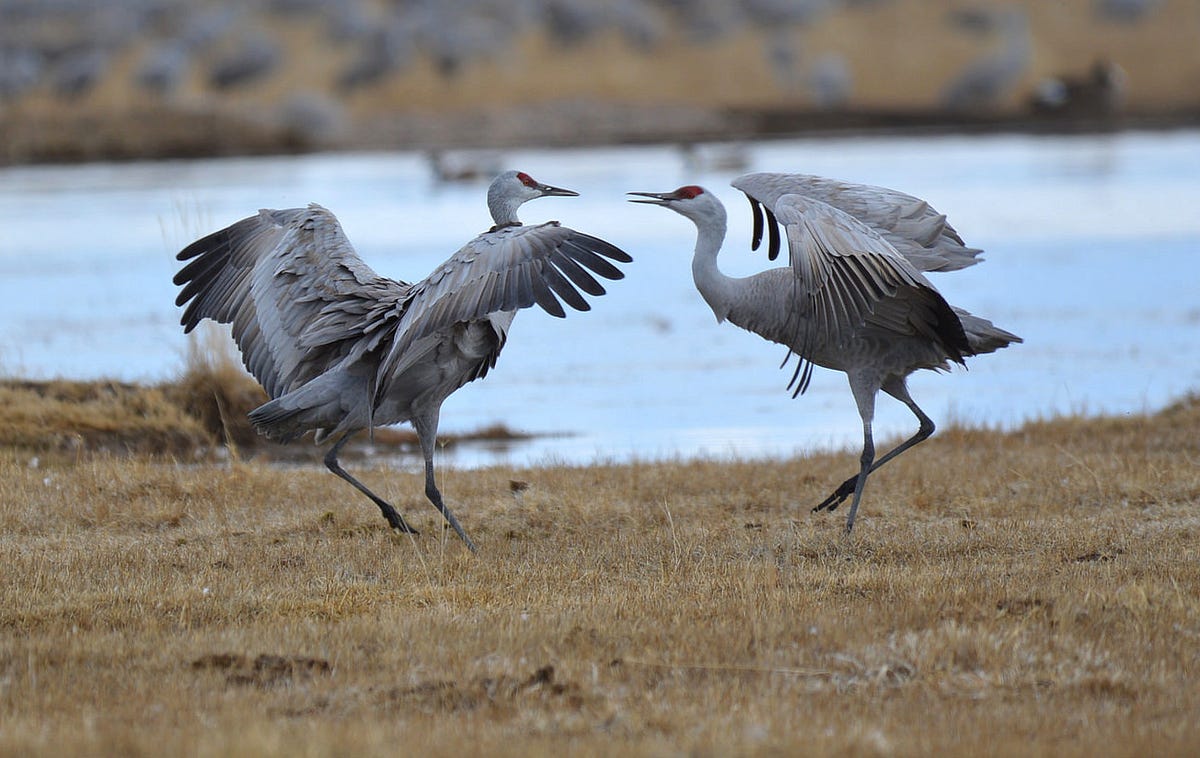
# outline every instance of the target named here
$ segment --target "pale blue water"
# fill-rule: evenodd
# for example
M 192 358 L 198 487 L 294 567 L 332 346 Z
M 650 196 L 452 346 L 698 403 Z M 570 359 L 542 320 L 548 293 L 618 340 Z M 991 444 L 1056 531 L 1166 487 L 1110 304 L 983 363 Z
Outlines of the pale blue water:
M 1153 410 L 1200 385 L 1200 131 L 1071 137 L 1016 136 L 818 139 L 745 144 L 746 170 L 800 171 L 889 186 L 929 199 L 987 259 L 972 269 L 930 277 L 949 300 L 1025 337 L 1025 344 L 971 361 L 969 371 L 917 374 L 911 383 L 915 398 L 935 420 L 1014 426 L 1027 419 L 1072 412 L 1119 413 Z M 468 431 L 497 422 L 550 436 L 497 451 L 478 446 L 447 454 L 446 462 L 462 466 L 706 456 L 781 456 L 805 449 L 859 446 L 861 427 L 843 375 L 819 369 L 807 395 L 792 401 L 783 389 L 791 373 L 778 370 L 784 349 L 714 319 L 692 286 L 689 265 L 695 227 L 670 211 L 625 203 L 625 190 L 667 191 L 685 183 L 701 183 L 723 198 L 730 211 L 730 235 L 720 261 L 729 273 L 743 275 L 768 265 L 763 254 L 749 252 L 749 207 L 727 183 L 737 172 L 691 171 L 673 147 L 509 152 L 507 164 L 584 194 L 578 199 L 542 199 L 523 208 L 526 223 L 554 219 L 623 246 L 636 260 L 591 311 L 559 320 L 532 310 L 520 314 L 498 366 L 486 379 L 462 389 L 444 405 L 443 430 Z M 193 239 L 266 207 L 290 207 L 316 201 L 336 212 L 362 257 L 381 274 L 416 280 L 490 223 L 483 201 L 486 181 L 439 186 L 416 152 L 0 169 L 0 373 L 30 377 L 165 379 L 180 371 L 187 348 L 174 305 L 175 252 Z M 915 425 L 906 409 L 883 397 L 876 425 L 877 436 L 907 434 Z

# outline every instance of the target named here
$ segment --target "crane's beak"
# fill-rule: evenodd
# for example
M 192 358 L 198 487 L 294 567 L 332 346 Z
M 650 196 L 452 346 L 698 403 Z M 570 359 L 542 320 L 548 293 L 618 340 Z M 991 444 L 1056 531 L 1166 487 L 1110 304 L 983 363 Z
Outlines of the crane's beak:
M 673 198 L 673 193 L 626 192 L 629 195 L 634 195 L 639 197 L 629 199 L 629 202 L 659 205 L 666 205 Z
M 580 194 L 575 191 L 544 184 L 539 184 L 537 189 L 542 197 L 550 196 L 565 197 L 576 197 Z

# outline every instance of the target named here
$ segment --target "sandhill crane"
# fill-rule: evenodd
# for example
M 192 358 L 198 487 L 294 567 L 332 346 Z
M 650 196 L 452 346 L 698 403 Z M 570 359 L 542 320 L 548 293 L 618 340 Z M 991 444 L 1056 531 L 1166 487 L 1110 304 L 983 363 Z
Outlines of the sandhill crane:
M 1030 98 L 1030 105 L 1035 113 L 1062 115 L 1109 115 L 1119 112 L 1123 107 L 1129 78 L 1120 65 L 1108 60 L 1096 60 L 1085 75 L 1077 76 L 1046 77 L 1039 82 Z
M 816 58 L 812 63 L 807 74 L 806 81 L 808 91 L 813 104 L 818 108 L 824 110 L 832 110 L 845 107 L 853 94 L 853 75 L 849 65 L 843 56 L 833 53 L 827 53 Z
M 753 250 L 763 239 L 765 208 L 771 259 L 779 253 L 779 223 L 786 233 L 791 264 L 739 279 L 722 274 L 716 260 L 726 233 L 726 212 L 720 200 L 700 186 L 685 186 L 669 193 L 634 192 L 632 202 L 657 204 L 680 213 L 697 224 L 698 236 L 691 268 L 696 286 L 720 322 L 725 320 L 789 348 L 799 361 L 788 387 L 794 397 L 806 391 L 815 365 L 846 372 L 862 421 L 864 438 L 859 470 L 812 510 L 833 510 L 852 494 L 845 532 L 851 532 L 868 474 L 932 435 L 936 425 L 912 400 L 906 385 L 907 375 L 920 368 L 943 370 L 969 356 L 990 352 L 1022 340 L 985 320 L 949 305 L 920 271 L 953 270 L 974 264 L 979 250 L 964 246 L 956 231 L 924 201 L 897 191 L 804 175 L 747 174 L 732 183 L 749 197 L 754 213 Z M 875 400 L 880 389 L 905 404 L 919 420 L 919 430 L 876 461 L 872 431 Z
M 1127 24 L 1132 24 L 1143 21 L 1157 10 L 1157 6 L 1162 5 L 1162 0 L 1093 0 L 1093 14 L 1106 21 Z
M 998 39 L 996 46 L 971 61 L 966 68 L 944 87 L 941 96 L 941 103 L 952 110 L 967 111 L 990 107 L 998 103 L 1021 79 L 1031 62 L 1033 47 L 1026 11 L 1014 6 L 995 9 L 966 10 L 953 12 L 950 18 L 960 27 L 975 33 L 995 32 Z
M 539 183 L 525 173 L 509 170 L 495 179 L 488 190 L 488 206 L 495 225 L 459 250 L 424 279 L 411 284 L 378 275 L 358 257 L 333 214 L 319 205 L 287 210 L 265 210 L 188 245 L 176 257 L 189 262 L 173 279 L 183 287 L 175 304 L 187 307 L 180 321 L 188 333 L 204 318 L 230 324 L 245 365 L 272 398 L 248 415 L 261 433 L 286 443 L 313 429 L 318 443 L 337 438 L 323 460 L 327 468 L 373 500 L 393 529 L 416 534 L 393 507 L 340 467 L 338 453 L 354 433 L 383 425 L 410 421 L 417 433 L 425 463 L 425 494 L 472 552 L 476 548 L 445 503 L 435 483 L 433 455 L 441 404 L 455 389 L 484 376 L 495 364 L 517 310 L 536 304 L 553 316 L 565 316 L 560 299 L 579 311 L 590 307 L 579 291 L 598 296 L 606 291 L 591 273 L 614 281 L 624 276 L 610 261 L 631 262 L 629 255 L 607 242 L 551 222 L 523 227 L 516 214 L 523 202 L 546 196 L 577 196 L 576 192 Z
M 208 84 L 219 90 L 226 90 L 235 88 L 267 76 L 278 64 L 282 56 L 279 45 L 270 37 L 264 34 L 253 34 L 240 41 L 239 45 L 212 63 L 208 73 Z
M 136 74 L 137 84 L 147 91 L 160 96 L 165 96 L 175 92 L 186 76 L 191 62 L 186 47 L 175 41 L 152 47 L 145 55 Z

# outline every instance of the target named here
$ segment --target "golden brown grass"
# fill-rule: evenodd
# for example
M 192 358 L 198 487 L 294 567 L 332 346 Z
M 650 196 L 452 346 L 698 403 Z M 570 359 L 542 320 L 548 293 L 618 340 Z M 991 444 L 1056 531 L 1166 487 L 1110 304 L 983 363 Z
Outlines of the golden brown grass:
M 89 452 L 184 454 L 197 448 L 215 443 L 215 439 L 199 420 L 177 405 L 162 388 L 147 387 L 119 382 L 84 382 L 67 380 L 33 381 L 6 379 L 0 381 L 0 438 L 7 447 L 43 453 L 61 453 L 74 456 Z
M 78 461 L 97 453 L 156 456 L 192 460 L 209 459 L 228 450 L 236 457 L 261 457 L 279 460 L 318 461 L 323 453 L 311 444 L 278 445 L 257 434 L 246 413 L 268 400 L 261 386 L 243 369 L 227 332 L 210 328 L 191 341 L 182 373 L 174 380 L 151 386 L 112 381 L 32 380 L 0 378 L 0 446 L 54 460 L 66 458 Z M 376 429 L 369 448 L 397 452 L 418 451 L 416 434 L 406 426 Z M 438 443 L 446 448 L 465 440 L 516 440 L 527 436 L 497 423 L 471 432 L 441 436 Z M 364 455 L 363 440 L 351 442 L 347 452 L 350 459 Z
M 424 531 L 418 539 L 390 535 L 371 505 L 327 472 L 255 464 L 179 465 L 138 457 L 93 456 L 31 465 L 26 451 L 0 451 L 0 753 L 357 755 L 362 754 L 854 754 L 1186 755 L 1200 753 L 1200 466 L 1200 401 L 1189 400 L 1154 416 L 1035 423 L 1013 433 L 951 428 L 875 475 L 854 538 L 841 538 L 842 516 L 809 515 L 807 508 L 856 467 L 853 454 L 819 455 L 783 462 L 641 464 L 521 470 L 445 471 L 442 489 L 482 549 L 475 557 L 444 531 L 422 497 L 419 477 L 378 468 L 362 474 Z

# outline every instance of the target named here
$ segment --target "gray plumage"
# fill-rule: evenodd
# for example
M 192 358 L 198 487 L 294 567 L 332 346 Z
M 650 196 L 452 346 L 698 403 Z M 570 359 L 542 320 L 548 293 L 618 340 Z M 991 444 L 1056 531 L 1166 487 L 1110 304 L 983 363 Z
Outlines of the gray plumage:
M 560 300 L 578 311 L 590 309 L 581 292 L 596 296 L 606 292 L 593 275 L 615 280 L 624 276 L 610 261 L 629 262 L 631 257 L 607 242 L 551 222 L 523 227 L 515 215 L 521 203 L 543 196 L 573 196 L 577 193 L 536 182 L 526 174 L 510 171 L 500 175 L 489 188 L 488 205 L 496 226 L 471 241 L 424 279 L 411 284 L 378 275 L 358 257 L 333 214 L 316 204 L 301 209 L 267 210 L 190 244 L 177 257 L 189 262 L 173 279 L 183 287 L 175 303 L 186 308 L 180 323 L 190 332 L 204 318 L 230 324 L 245 365 L 272 398 L 248 416 L 262 434 L 286 442 L 315 429 L 317 442 L 337 437 L 325 458 L 326 466 L 377 503 L 389 524 L 400 531 L 414 532 L 395 509 L 343 470 L 336 459 L 341 448 L 356 431 L 410 421 L 417 432 L 425 461 L 426 495 L 470 548 L 475 547 L 444 503 L 435 482 L 432 458 L 442 401 L 461 386 L 484 376 L 495 364 L 517 310 L 535 305 L 558 317 L 566 315 Z
M 996 46 L 975 58 L 954 79 L 947 83 L 941 94 L 941 103 L 951 110 L 964 111 L 979 110 L 993 107 L 1012 91 L 1030 65 L 1033 53 L 1033 45 L 1026 10 L 1014 7 L 957 11 L 951 14 L 951 19 L 965 30 L 975 33 L 995 32 L 997 39 Z
M 33 89 L 42 75 L 46 65 L 43 54 L 31 48 L 13 48 L 0 43 L 0 102 L 10 98 L 14 99 Z
M 1127 24 L 1141 22 L 1151 15 L 1162 4 L 1162 0 L 1093 0 L 1093 13 L 1103 20 Z
M 794 194 L 814 199 L 838 209 L 870 226 L 921 272 L 952 271 L 976 264 L 981 250 L 967 246 L 946 217 L 921 199 L 893 189 L 846 182 L 814 175 L 775 173 L 753 173 L 738 177 L 731 184 L 749 197 L 755 220 L 755 249 L 762 235 L 764 210 L 772 233 L 775 225 L 771 220 L 776 203 L 785 195 Z M 779 254 L 779 237 L 773 232 L 768 257 L 773 261 Z
M 55 93 L 63 97 L 71 99 L 85 95 L 93 89 L 107 73 L 111 60 L 107 52 L 98 48 L 88 48 L 71 52 L 64 56 L 53 74 L 53 85 Z
M 921 271 L 953 270 L 977 263 L 978 249 L 966 247 L 954 229 L 925 202 L 897 191 L 804 175 L 749 174 L 732 183 L 748 195 L 755 213 L 753 249 L 763 238 L 765 213 L 773 258 L 779 250 L 781 225 L 788 243 L 789 264 L 740 279 L 723 275 L 716 259 L 726 234 L 726 212 L 719 199 L 699 186 L 684 186 L 670 193 L 635 193 L 634 201 L 661 205 L 692 219 L 699 233 L 691 270 L 697 288 L 720 322 L 725 320 L 786 347 L 799 360 L 788 388 L 796 396 L 806 391 L 814 365 L 846 372 L 863 423 L 864 441 L 859 470 L 813 510 L 832 510 L 853 494 L 846 525 L 850 533 L 868 474 L 931 435 L 936 427 L 910 397 L 905 378 L 917 369 L 948 370 L 951 363 L 963 364 L 966 357 L 991 352 L 1021 339 L 981 318 L 949 305 Z M 908 406 L 921 424 L 916 434 L 876 461 L 871 427 L 876 396 L 880 389 Z
M 141 88 L 158 95 L 166 95 L 175 91 L 183 81 L 191 64 L 186 46 L 175 42 L 162 44 L 152 48 L 145 55 L 136 73 L 136 81 Z
M 282 57 L 281 49 L 272 38 L 263 34 L 253 34 L 240 41 L 237 47 L 215 61 L 211 66 L 208 73 L 209 85 L 221 90 L 238 87 L 266 76 L 276 67 Z
M 827 53 L 816 58 L 809 68 L 805 80 L 813 104 L 819 109 L 830 110 L 845 107 L 853 92 L 853 75 L 850 67 L 845 58 L 835 53 Z

